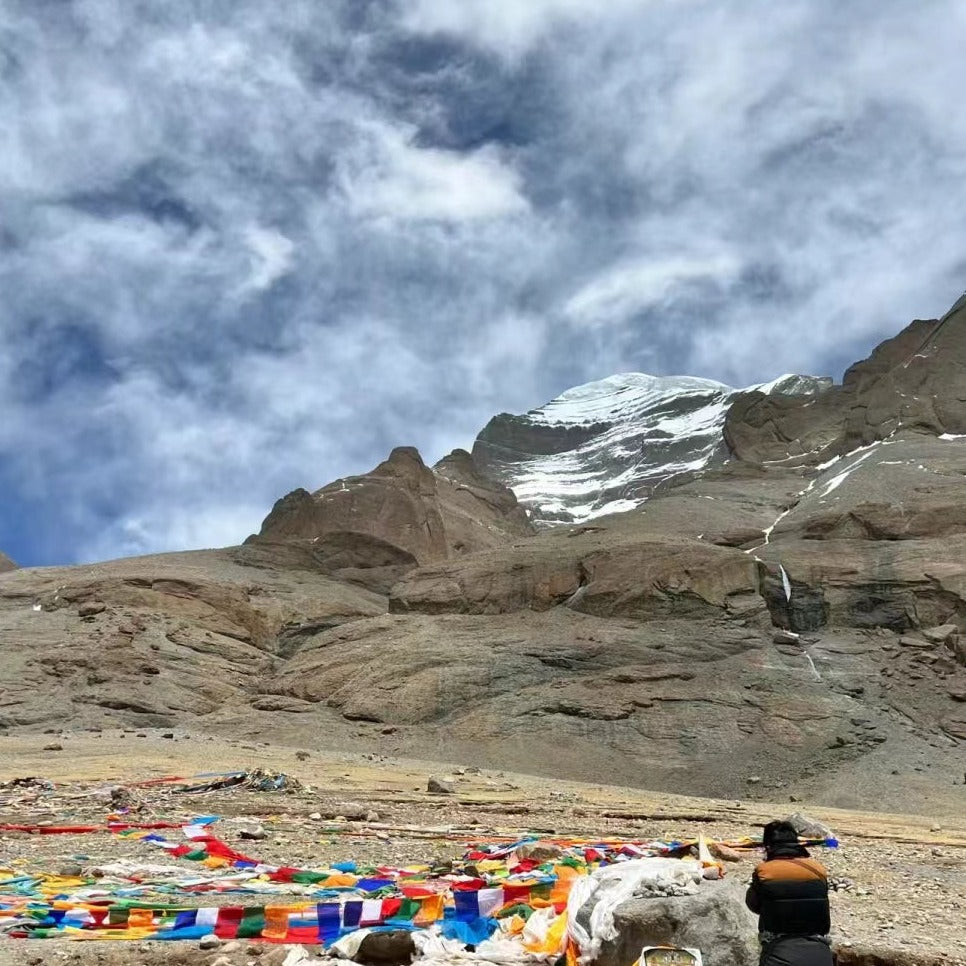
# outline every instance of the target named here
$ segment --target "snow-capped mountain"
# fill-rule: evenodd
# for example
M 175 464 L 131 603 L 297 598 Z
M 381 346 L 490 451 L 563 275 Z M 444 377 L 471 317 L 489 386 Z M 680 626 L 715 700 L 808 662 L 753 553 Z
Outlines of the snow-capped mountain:
M 804 395 L 819 393 L 833 384 L 831 379 L 786 374 L 768 383 L 739 389 L 711 380 L 684 376 L 664 377 L 627 372 L 570 389 L 543 406 L 522 415 L 500 414 L 492 419 L 477 438 L 473 450 L 474 461 L 488 475 L 510 487 L 535 520 L 551 522 L 579 522 L 639 506 L 662 482 L 701 470 L 726 456 L 721 431 L 727 410 L 738 395 L 756 390 L 767 394 Z

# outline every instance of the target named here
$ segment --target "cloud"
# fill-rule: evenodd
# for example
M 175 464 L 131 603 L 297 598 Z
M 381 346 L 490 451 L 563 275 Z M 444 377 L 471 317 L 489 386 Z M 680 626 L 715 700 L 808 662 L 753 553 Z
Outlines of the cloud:
M 709 285 L 721 288 L 733 280 L 740 268 L 740 263 L 730 254 L 702 257 L 691 254 L 684 256 L 656 255 L 617 265 L 598 276 L 569 299 L 564 307 L 564 315 L 578 325 L 594 327 L 623 323 L 641 311 L 673 300 L 690 286 Z
M 251 225 L 244 232 L 244 238 L 252 257 L 252 274 L 246 286 L 247 290 L 262 291 L 269 288 L 291 271 L 295 247 L 292 241 L 278 230 L 255 225 Z
M 404 6 L 403 25 L 414 32 L 455 34 L 485 45 L 504 54 L 519 55 L 559 23 L 574 24 L 598 19 L 601 15 L 601 5 L 595 0 L 529 0 L 525 4 L 512 0 L 463 0 L 459 3 L 451 3 L 446 0 L 409 0 Z M 641 0 L 609 0 L 609 13 L 641 5 Z
M 961 222 L 966 124 L 955 98 L 966 77 L 958 46 L 966 15 L 955 1 L 799 0 L 752 9 L 736 0 L 531 0 L 345 0 L 237 1 L 215 11 L 185 0 L 9 0 L 0 11 L 0 483 L 0 548 L 26 563 L 55 563 L 241 540 L 285 491 L 371 468 L 396 444 L 414 443 L 432 460 L 471 438 L 494 413 L 535 407 L 570 386 L 618 371 L 686 372 L 744 385 L 794 370 L 835 374 L 915 317 L 940 315 L 965 287 L 966 247 Z

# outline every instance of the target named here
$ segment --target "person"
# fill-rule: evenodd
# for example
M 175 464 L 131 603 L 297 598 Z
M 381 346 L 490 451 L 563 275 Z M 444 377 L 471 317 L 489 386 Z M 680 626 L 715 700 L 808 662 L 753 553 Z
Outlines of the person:
M 832 966 L 834 962 L 829 940 L 830 924 L 827 870 L 800 844 L 796 829 L 788 821 L 773 821 L 764 827 L 763 842 L 767 858 L 755 868 L 746 896 L 746 904 L 751 911 L 759 916 L 759 936 L 761 944 L 760 966 Z

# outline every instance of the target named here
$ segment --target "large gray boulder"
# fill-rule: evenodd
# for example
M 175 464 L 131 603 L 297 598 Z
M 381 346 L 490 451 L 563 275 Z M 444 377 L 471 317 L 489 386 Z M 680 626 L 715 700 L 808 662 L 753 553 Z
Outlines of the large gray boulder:
M 659 898 L 635 898 L 621 904 L 614 912 L 614 925 L 618 933 L 617 938 L 603 944 L 595 966 L 630 966 L 639 958 L 642 948 L 649 945 L 665 945 L 700 949 L 705 966 L 757 966 L 759 955 L 756 919 L 744 905 L 745 884 L 735 879 L 725 879 L 718 881 L 704 881 L 694 895 Z

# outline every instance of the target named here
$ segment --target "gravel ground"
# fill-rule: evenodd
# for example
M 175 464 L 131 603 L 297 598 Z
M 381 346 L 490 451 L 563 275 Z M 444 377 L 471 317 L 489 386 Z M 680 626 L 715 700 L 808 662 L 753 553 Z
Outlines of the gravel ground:
M 235 789 L 192 795 L 174 794 L 160 786 L 133 790 L 137 821 L 180 820 L 199 814 L 219 814 L 218 835 L 264 861 L 312 867 L 340 860 L 396 864 L 457 858 L 475 836 L 529 832 L 552 836 L 691 837 L 699 832 L 723 840 L 757 832 L 765 821 L 799 809 L 828 824 L 842 840 L 840 849 L 818 851 L 840 889 L 832 894 L 834 934 L 840 945 L 888 947 L 913 961 L 913 954 L 935 954 L 939 963 L 966 964 L 966 808 L 951 816 L 901 816 L 811 808 L 808 803 L 725 802 L 655 794 L 611 786 L 591 786 L 496 772 L 467 773 L 433 764 L 358 756 L 308 757 L 294 749 L 148 734 L 135 745 L 130 735 L 119 733 L 59 735 L 56 743 L 39 736 L 0 739 L 0 781 L 32 775 L 63 784 L 41 797 L 0 789 L 0 823 L 96 823 L 105 820 L 112 786 L 164 775 L 263 767 L 288 773 L 307 786 L 296 792 L 257 792 Z M 208 963 L 278 966 L 286 954 L 283 948 L 235 943 L 216 950 L 200 950 L 197 943 L 22 941 L 0 939 L 0 963 Z M 0 832 L 0 866 L 52 871 L 79 866 L 85 869 L 123 858 L 162 863 L 166 857 L 142 843 L 102 834 L 44 836 Z M 425 791 L 429 775 L 447 775 L 454 780 L 455 794 L 437 797 Z M 368 819 L 341 822 L 327 817 L 361 804 Z M 755 858 L 728 865 L 728 875 L 749 878 Z M 259 827 L 267 834 L 263 840 L 239 842 L 239 830 Z M 43 751 L 51 743 L 62 744 L 62 751 Z M 232 901 L 205 896 L 200 902 Z

